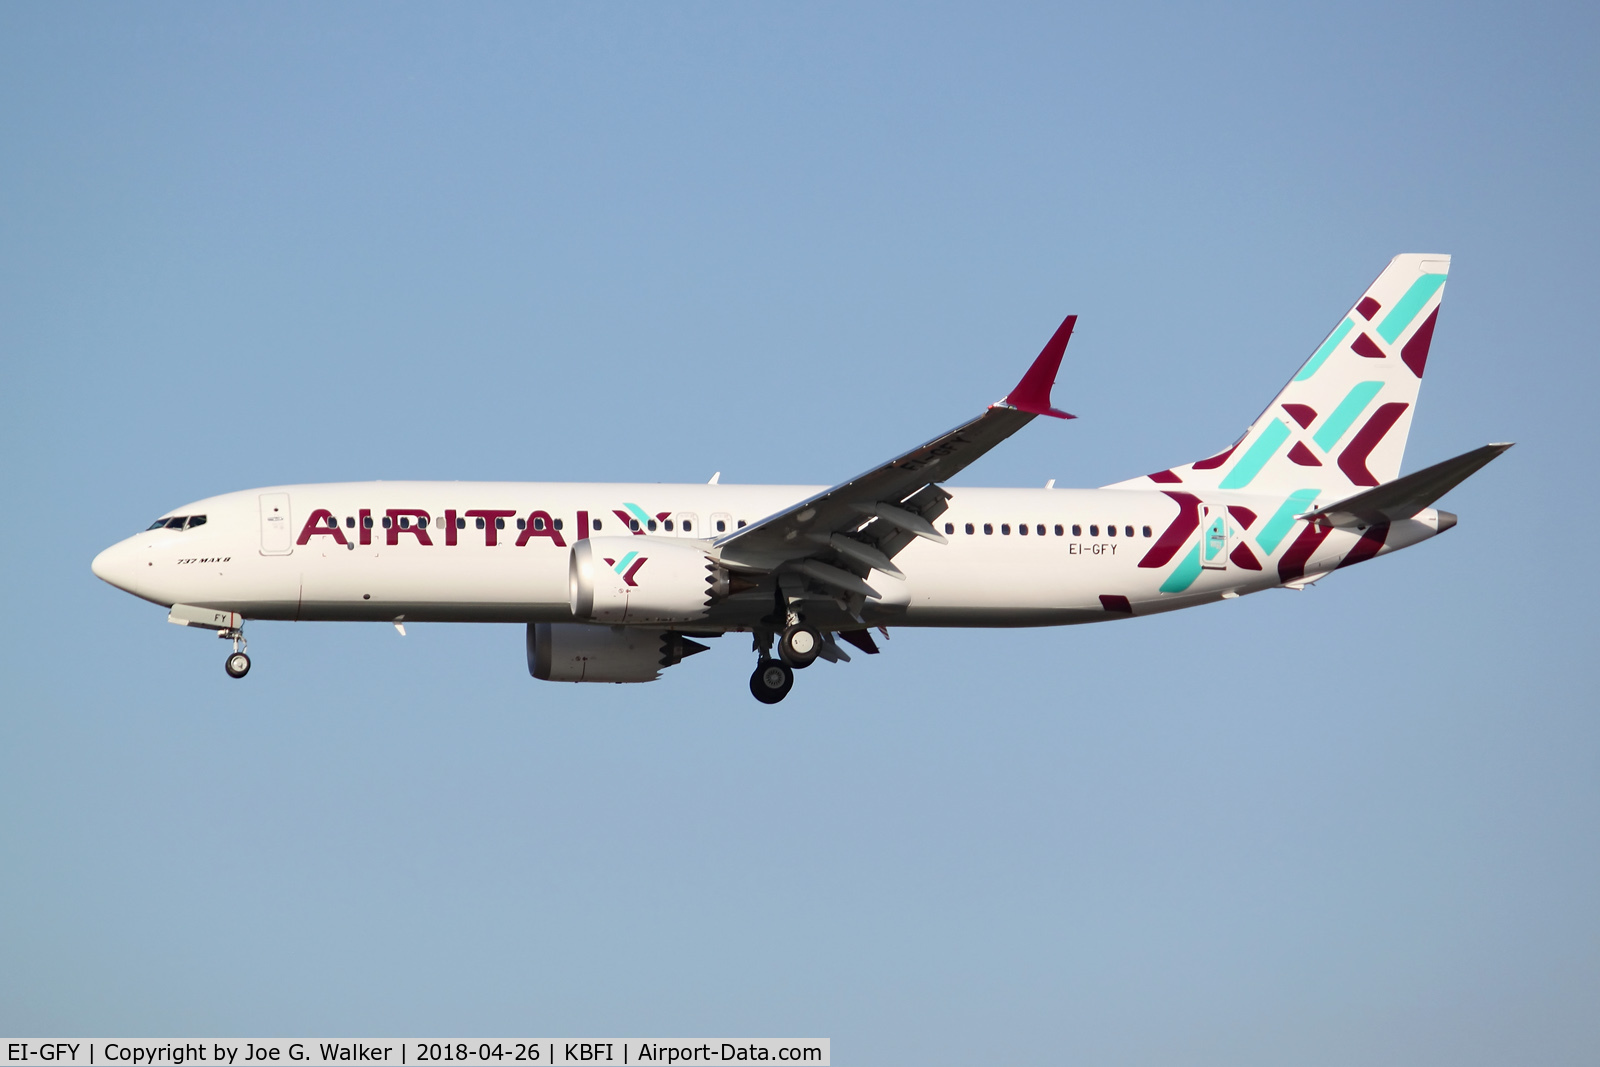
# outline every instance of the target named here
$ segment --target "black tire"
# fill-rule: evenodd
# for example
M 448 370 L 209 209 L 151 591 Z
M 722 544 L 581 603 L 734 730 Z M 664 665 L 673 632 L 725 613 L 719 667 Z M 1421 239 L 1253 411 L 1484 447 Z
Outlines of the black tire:
M 789 627 L 779 639 L 779 654 L 784 663 L 795 669 L 803 669 L 809 666 L 817 659 L 822 647 L 823 640 L 819 631 L 811 626 L 803 624 Z
M 794 677 L 792 669 L 785 664 L 772 659 L 763 659 L 758 665 L 750 680 L 750 690 L 757 700 L 765 704 L 775 704 L 783 700 L 792 688 Z
M 231 677 L 236 679 L 244 677 L 249 671 L 251 664 L 249 656 L 242 652 L 230 653 L 225 660 L 225 671 Z

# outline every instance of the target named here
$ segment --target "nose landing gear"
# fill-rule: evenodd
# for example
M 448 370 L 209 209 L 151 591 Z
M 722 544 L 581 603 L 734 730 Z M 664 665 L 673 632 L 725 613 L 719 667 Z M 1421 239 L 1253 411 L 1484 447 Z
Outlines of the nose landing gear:
M 242 627 L 218 631 L 219 638 L 233 641 L 234 649 L 225 659 L 225 671 L 231 677 L 237 679 L 242 678 L 250 671 L 251 661 L 244 649 L 248 647 L 242 633 Z

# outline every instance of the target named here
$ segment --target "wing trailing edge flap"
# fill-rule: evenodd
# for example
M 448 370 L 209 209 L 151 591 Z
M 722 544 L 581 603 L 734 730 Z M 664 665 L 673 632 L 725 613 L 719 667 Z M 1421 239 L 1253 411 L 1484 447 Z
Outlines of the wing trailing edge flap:
M 873 569 L 899 579 L 905 575 L 889 561 L 918 536 L 942 544 L 947 540 L 932 524 L 947 508 L 950 495 L 936 483 L 953 476 L 1040 415 L 1074 418 L 1052 406 L 1050 394 L 1077 317 L 1068 315 L 1013 390 L 974 419 L 856 477 L 714 541 L 711 553 L 726 567 L 767 574 L 782 569 L 803 574 L 819 583 L 855 596 L 870 596 L 839 573 L 870 589 L 865 580 Z M 829 569 L 825 572 L 797 565 L 807 559 Z
M 1430 506 L 1447 492 L 1512 447 L 1512 443 L 1492 443 L 1298 516 L 1298 519 L 1323 520 L 1336 527 L 1359 528 L 1408 519 Z

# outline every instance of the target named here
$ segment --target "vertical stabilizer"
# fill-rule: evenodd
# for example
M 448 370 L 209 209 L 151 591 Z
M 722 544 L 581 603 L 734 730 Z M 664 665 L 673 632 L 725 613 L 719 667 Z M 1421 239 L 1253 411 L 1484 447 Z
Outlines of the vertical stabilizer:
M 1171 485 L 1270 494 L 1314 487 L 1339 497 L 1398 477 L 1451 259 L 1442 254 L 1407 254 L 1397 255 L 1234 446 L 1214 456 L 1118 484 L 1119 489 Z

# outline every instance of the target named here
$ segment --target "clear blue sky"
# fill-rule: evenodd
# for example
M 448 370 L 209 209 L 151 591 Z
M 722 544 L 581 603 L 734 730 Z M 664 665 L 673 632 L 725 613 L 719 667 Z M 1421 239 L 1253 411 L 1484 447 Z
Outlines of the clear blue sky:
M 0 467 L 10 511 L 0 530 L 0 1032 L 46 1035 L 831 1035 L 837 1063 L 1594 1064 L 1600 1047 L 1600 704 L 1595 695 L 1594 324 L 1599 19 L 1582 5 L 943 6 L 8 5 L 0 8 Z M 1008 388 L 1065 312 L 1082 315 L 1055 398 L 1080 420 L 1032 426 L 962 477 L 968 485 L 1097 485 L 1209 454 L 1232 441 L 1392 255 L 1409 250 L 1456 256 L 1406 461 L 1409 470 L 1495 439 L 1520 445 L 1445 500 L 1462 520 L 1446 537 L 1295 593 L 1274 592 L 1174 616 L 1068 630 L 896 632 L 882 657 L 813 669 L 776 709 L 749 698 L 749 654 L 734 637 L 647 687 L 555 687 L 527 677 L 518 627 L 257 624 L 245 683 L 223 676 L 220 643 L 93 579 L 89 559 L 168 508 L 217 492 L 283 482 L 391 478 L 834 482 L 965 418 Z

